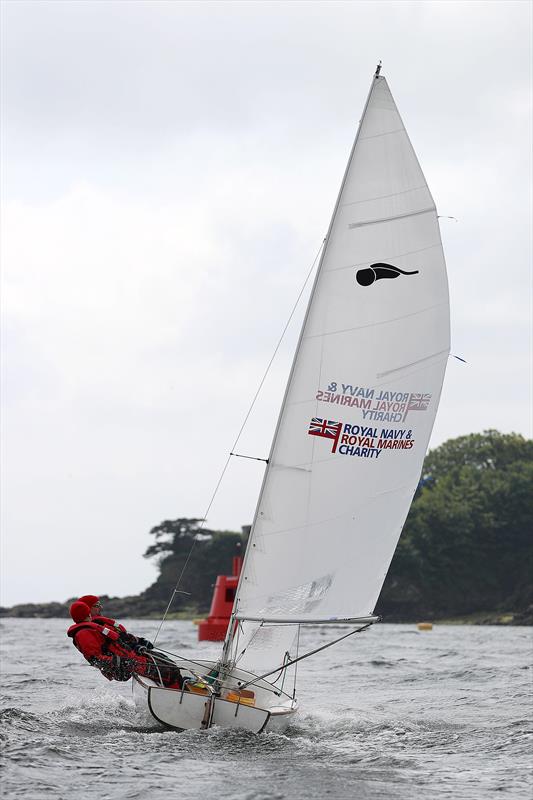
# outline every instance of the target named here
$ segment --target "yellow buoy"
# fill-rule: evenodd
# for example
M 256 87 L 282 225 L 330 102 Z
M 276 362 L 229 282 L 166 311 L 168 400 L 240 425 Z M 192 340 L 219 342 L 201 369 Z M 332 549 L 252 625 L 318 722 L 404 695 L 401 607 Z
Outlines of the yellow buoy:
M 418 623 L 417 624 L 417 629 L 421 631 L 431 631 L 433 626 L 431 622 L 420 622 Z

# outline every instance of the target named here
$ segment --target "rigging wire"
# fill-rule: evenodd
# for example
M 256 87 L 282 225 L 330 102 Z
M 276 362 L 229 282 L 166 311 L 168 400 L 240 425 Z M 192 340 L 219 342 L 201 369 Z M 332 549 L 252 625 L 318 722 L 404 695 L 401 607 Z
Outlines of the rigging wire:
M 293 693 L 293 700 L 297 699 L 296 698 L 296 692 L 297 674 L 298 666 L 297 666 L 299 654 L 300 638 L 301 626 L 299 623 L 298 628 L 297 638 L 296 651 L 296 656 L 294 676 Z
M 160 686 L 163 687 L 164 685 L 160 670 L 157 661 L 154 657 L 150 652 L 151 651 L 147 651 L 146 656 L 150 658 L 155 666 L 159 677 Z
M 156 633 L 153 639 L 154 644 L 156 642 L 175 596 L 179 591 L 179 587 L 190 560 L 200 533 L 203 528 L 221 483 L 223 479 L 235 450 L 252 411 L 275 358 L 307 284 L 318 260 L 326 239 L 324 238 L 321 243 L 294 304 L 261 380 L 252 400 L 236 438 L 231 448 L 207 507 L 194 538 L 190 549 Z
M 210 684 L 215 677 L 211 674 L 214 668 L 210 668 L 206 674 L 207 667 L 205 662 L 200 662 L 182 655 L 168 651 L 158 646 L 157 652 L 164 653 L 182 662 L 195 665 L 202 669 L 195 672 L 190 666 L 186 666 L 182 663 L 176 663 L 174 666 L 178 669 L 184 669 L 191 673 L 197 680 Z M 220 688 L 235 688 L 234 682 L 226 682 L 217 676 L 216 681 Z M 282 688 L 278 689 L 273 689 L 269 690 L 277 696 L 284 694 L 288 697 L 290 697 Z M 280 674 L 276 680 L 281 676 L 281 672 L 285 672 L 285 665 L 279 668 Z M 276 682 L 271 681 L 272 685 Z
M 235 656 L 233 660 L 234 665 L 236 666 L 252 643 L 259 632 L 263 628 L 264 624 L 263 621 L 254 631 L 252 635 L 246 645 L 241 652 L 237 656 L 237 645 L 235 645 Z M 242 621 L 239 620 L 239 626 L 242 632 Z
M 255 679 L 247 682 L 240 686 L 241 690 L 271 675 L 280 669 L 287 668 L 293 664 L 295 664 L 323 650 L 328 648 L 352 635 L 362 632 L 371 626 L 374 622 L 370 622 L 360 628 L 355 629 L 328 643 L 288 662 L 280 667 L 276 667 L 275 669 L 256 677 Z
M 282 681 L 281 679 L 280 691 L 283 692 L 285 681 L 287 674 L 287 670 L 283 668 Z M 290 660 L 290 655 L 289 651 L 286 651 L 284 658 L 284 662 Z
M 184 655 L 166 650 L 160 646 L 155 648 L 157 652 L 160 652 L 182 661 L 185 661 L 191 664 L 194 664 L 205 669 L 205 663 L 188 657 Z

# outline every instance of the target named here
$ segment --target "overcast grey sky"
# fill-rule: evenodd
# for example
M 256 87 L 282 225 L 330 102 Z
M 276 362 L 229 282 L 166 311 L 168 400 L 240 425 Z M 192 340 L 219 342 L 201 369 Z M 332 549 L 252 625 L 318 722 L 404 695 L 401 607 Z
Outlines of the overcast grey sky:
M 61 599 L 84 593 L 130 594 L 142 590 L 156 577 L 155 567 L 142 558 L 150 528 L 165 518 L 203 515 L 235 435 L 326 230 L 375 65 L 380 59 L 441 215 L 454 215 L 459 221 L 441 219 L 452 305 L 452 351 L 469 362 L 450 361 L 431 446 L 452 437 L 489 428 L 531 436 L 531 273 L 530 269 L 531 9 L 530 2 L 127 2 L 28 2 L 2 2 L 2 464 L 3 604 Z M 236 529 L 251 521 L 263 470 L 261 463 L 234 459 L 208 518 L 209 526 Z M 241 452 L 267 456 L 303 308 L 290 330 L 239 448 Z

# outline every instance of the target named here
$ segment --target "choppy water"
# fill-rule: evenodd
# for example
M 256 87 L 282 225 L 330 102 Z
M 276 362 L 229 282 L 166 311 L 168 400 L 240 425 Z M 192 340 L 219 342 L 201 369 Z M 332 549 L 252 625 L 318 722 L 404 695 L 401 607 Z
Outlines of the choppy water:
M 152 800 L 175 798 L 182 800 L 306 800 L 319 797 L 360 800 L 430 798 L 516 798 L 530 800 L 532 793 L 531 670 L 532 630 L 524 628 L 438 626 L 431 632 L 419 633 L 414 626 L 382 624 L 300 664 L 299 674 L 300 715 L 286 734 L 254 735 L 239 731 L 176 732 L 144 727 L 136 716 L 129 684 L 109 683 L 84 662 L 65 635 L 66 620 L 2 620 L 3 655 L 1 716 L 4 767 L 3 798 L 45 799 Z M 192 623 L 172 621 L 165 626 L 159 645 L 191 655 L 200 650 Z M 301 645 L 311 648 L 325 641 L 332 629 L 308 629 Z M 155 623 L 128 621 L 128 630 L 151 637 Z M 200 651 L 204 657 L 217 657 L 220 647 L 207 644 Z

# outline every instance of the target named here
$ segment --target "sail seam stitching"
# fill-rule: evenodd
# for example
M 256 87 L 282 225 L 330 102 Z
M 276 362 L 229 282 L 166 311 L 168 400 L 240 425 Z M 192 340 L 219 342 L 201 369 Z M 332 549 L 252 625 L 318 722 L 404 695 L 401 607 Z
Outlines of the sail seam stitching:
M 363 329 L 375 327 L 388 324 L 392 322 L 396 322 L 423 314 L 434 309 L 446 305 L 446 302 L 435 304 L 416 311 L 412 313 L 389 319 L 379 322 L 375 322 L 364 325 L 356 326 L 350 328 L 316 334 L 312 334 L 303 338 L 306 340 L 309 339 L 314 339 L 321 336 L 331 336 Z
M 315 527 L 328 524 L 336 521 L 340 521 L 349 516 L 354 516 L 352 511 L 313 522 L 309 523 L 305 522 L 300 525 L 269 532 L 262 531 L 259 535 L 261 538 L 265 537 L 269 537 L 277 535 L 289 535 L 294 532 L 303 530 L 310 527 Z M 385 494 L 391 494 L 398 493 L 411 488 L 407 483 L 403 485 L 379 492 L 369 497 L 369 501 L 358 508 L 362 508 L 369 505 L 371 502 Z M 318 459 L 312 463 L 313 466 L 318 464 L 333 463 L 333 459 L 323 458 L 325 459 Z M 264 594 L 255 596 L 259 598 L 270 596 L 266 593 Z

